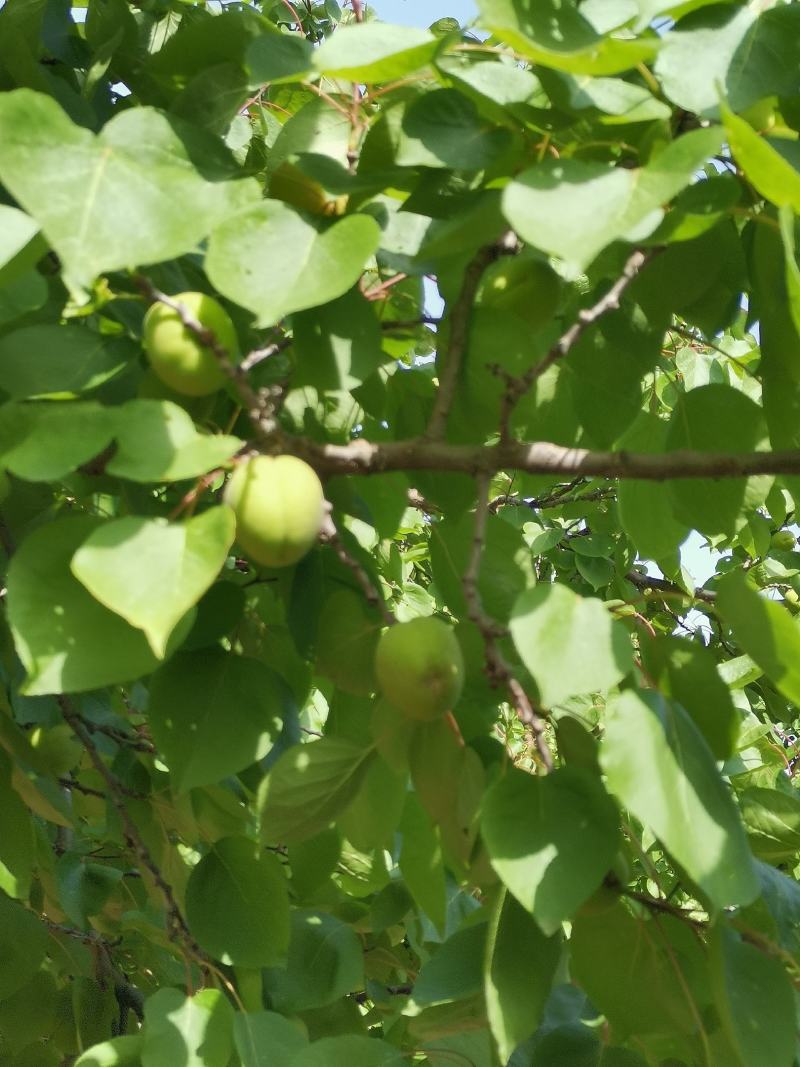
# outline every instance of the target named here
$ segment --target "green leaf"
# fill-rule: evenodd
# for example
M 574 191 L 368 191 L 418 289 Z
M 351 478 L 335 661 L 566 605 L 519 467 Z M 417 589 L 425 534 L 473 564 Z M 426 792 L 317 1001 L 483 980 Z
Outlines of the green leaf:
M 183 1067 L 226 1067 L 233 1049 L 232 1031 L 235 1012 L 225 994 L 215 989 L 205 989 L 189 998 L 175 988 L 162 988 L 146 1000 L 145 1013 L 144 1041 L 141 1058 L 142 1067 L 162 1067 L 166 1064 L 179 1064 Z
M 600 884 L 612 865 L 618 843 L 618 818 L 615 806 L 596 777 L 588 772 L 571 768 L 562 768 L 540 779 L 516 768 L 509 771 L 486 792 L 483 803 L 481 829 L 492 865 L 504 883 L 533 918 L 546 936 L 554 934 Z
M 768 448 L 767 428 L 762 410 L 742 392 L 725 385 L 709 384 L 682 394 L 673 412 L 667 436 L 667 450 L 690 449 L 705 453 L 762 451 Z M 742 516 L 763 503 L 774 480 L 768 475 L 749 478 L 727 478 L 723 480 L 699 479 L 674 480 L 667 483 L 676 519 L 710 536 L 734 533 Z
M 299 35 L 272 32 L 264 34 L 249 43 L 246 53 L 246 64 L 252 78 L 257 82 L 278 84 L 284 81 L 298 80 L 312 69 L 313 58 L 315 53 L 309 41 Z
M 403 1067 L 407 1062 L 407 1054 L 378 1038 L 349 1034 L 335 1037 L 327 1037 L 313 1043 L 300 1053 L 292 1063 L 292 1067 Z
M 557 935 L 546 939 L 537 924 L 511 893 L 503 889 L 498 896 L 492 916 L 485 966 L 485 996 L 490 1025 L 502 1061 L 506 1062 L 516 1048 L 529 1038 L 539 1026 L 561 954 L 561 940 Z
M 659 916 L 658 920 L 633 916 L 620 901 L 597 909 L 585 908 L 574 921 L 570 941 L 572 974 L 598 1010 L 604 1013 L 621 1038 L 630 1034 L 666 1033 L 672 1036 L 693 1031 L 698 1012 L 697 999 L 707 1000 L 708 977 L 699 943 L 687 925 L 670 916 Z
M 113 1038 L 89 1049 L 81 1055 L 75 1063 L 74 1067 L 140 1067 L 142 1062 L 141 1057 L 143 1046 L 143 1035 L 136 1034 Z
M 105 864 L 89 862 L 74 852 L 66 852 L 59 860 L 56 866 L 56 876 L 59 902 L 71 923 L 80 929 L 88 929 L 90 917 L 101 913 L 113 889 L 121 882 L 123 871 Z
M 779 206 L 789 206 L 796 212 L 800 212 L 800 169 L 779 151 L 780 144 L 777 140 L 771 142 L 757 134 L 747 122 L 737 116 L 725 105 L 721 109 L 731 151 L 747 178 L 760 194 Z
M 379 323 L 369 302 L 356 290 L 352 290 L 340 298 L 314 311 L 301 312 L 293 316 L 294 349 L 297 361 L 297 368 L 293 381 L 294 386 L 310 385 L 319 390 L 353 390 L 373 374 L 387 359 L 381 349 L 382 338 Z
M 397 774 L 377 753 L 371 760 L 357 794 L 338 819 L 338 825 L 348 840 L 361 851 L 367 852 L 377 848 L 391 848 L 395 833 L 402 816 L 407 788 L 406 776 Z
M 30 813 L 12 783 L 13 764 L 4 750 L 0 750 L 0 888 L 10 896 L 23 900 L 27 899 L 30 889 L 36 854 L 33 822 Z
M 358 746 L 349 741 L 333 737 L 325 737 L 320 740 L 292 747 L 282 755 L 263 782 L 259 795 L 259 805 L 262 837 L 269 842 L 298 842 L 314 835 L 331 824 L 351 801 L 358 791 L 375 753 L 374 748 Z
M 685 539 L 690 529 L 674 519 L 669 498 L 658 483 L 626 478 L 620 482 L 618 490 L 619 517 L 623 529 L 633 542 L 642 558 L 654 560 L 662 559 L 675 550 Z M 620 441 L 620 447 L 633 451 L 664 452 L 667 427 L 662 419 L 643 412 Z
M 791 1064 L 795 1053 L 796 1039 L 794 1020 L 794 993 L 783 964 L 753 945 L 745 942 L 729 928 L 722 927 L 712 942 L 715 1003 L 729 1037 L 740 1056 L 743 1067 L 774 1067 Z
M 485 954 L 488 928 L 486 923 L 473 923 L 457 931 L 443 942 L 432 957 L 423 964 L 415 982 L 412 997 L 414 1005 L 421 1008 L 450 1003 L 473 996 L 483 988 L 483 962 Z
M 0 453 L 2 457 L 2 466 L 21 478 L 32 481 L 49 481 L 63 477 L 102 452 L 108 444 L 113 434 L 115 411 L 90 402 L 60 403 L 25 404 L 7 403 L 0 408 Z
M 93 390 L 118 373 L 136 357 L 136 349 L 129 341 L 102 335 L 82 327 L 44 324 L 24 327 L 0 337 L 0 387 L 13 399 L 42 396 L 72 396 Z
M 597 75 L 619 73 L 650 59 L 656 51 L 656 42 L 644 39 L 624 39 L 598 35 L 590 23 L 581 13 L 573 0 L 478 0 L 481 23 L 486 29 L 529 59 L 546 67 L 578 73 Z
M 351 927 L 324 912 L 297 909 L 292 912 L 289 952 L 285 968 L 270 968 L 264 971 L 264 987 L 275 1010 L 283 1015 L 323 1007 L 363 987 L 364 978 L 362 948 L 358 937 Z
M 778 864 L 790 862 L 800 853 L 800 800 L 795 795 L 770 788 L 756 786 L 745 789 L 739 799 L 742 818 L 754 853 L 767 862 Z
M 439 47 L 440 41 L 428 31 L 409 26 L 391 25 L 376 21 L 357 25 L 343 26 L 313 53 L 314 69 L 327 76 L 361 82 L 383 82 L 401 78 L 430 63 Z
M 522 594 L 514 604 L 510 624 L 511 633 L 517 652 L 535 680 L 543 703 L 548 707 L 561 703 L 570 697 L 608 690 L 617 684 L 632 668 L 633 662 L 630 640 L 624 626 L 613 618 L 600 600 L 580 597 L 566 586 L 557 583 L 540 585 Z
M 309 1043 L 301 1026 L 271 1011 L 257 1012 L 237 1013 L 234 1020 L 234 1036 L 236 1049 L 242 1061 L 242 1067 L 292 1067 L 296 1057 Z
M 155 673 L 151 682 L 148 718 L 154 739 L 171 772 L 174 787 L 179 793 L 198 786 L 211 784 L 238 772 L 266 755 L 280 732 L 283 719 L 292 709 L 291 694 L 282 679 L 258 660 L 215 649 L 205 649 L 198 652 L 182 652 Z
M 40 527 L 26 538 L 13 557 L 8 571 L 8 616 L 18 654 L 28 674 L 23 689 L 27 695 L 84 691 L 130 680 L 151 672 L 159 664 L 143 634 L 95 600 L 70 572 L 70 563 L 74 553 L 98 525 L 97 520 L 86 516 L 77 516 L 57 520 Z M 186 633 L 182 626 L 176 634 L 176 641 Z
M 35 220 L 19 209 L 2 203 L 0 207 L 0 280 L 7 281 L 11 276 L 12 267 L 15 273 L 19 270 L 23 262 L 25 267 L 32 266 L 35 261 L 32 257 L 43 252 L 40 242 L 34 241 L 40 229 Z
M 795 72 L 800 60 L 800 11 L 793 6 L 777 7 L 757 15 L 758 9 L 733 5 L 714 5 L 708 12 L 680 24 L 665 36 L 655 64 L 655 72 L 667 97 L 681 108 L 701 116 L 717 116 L 720 92 L 727 96 L 733 109 L 740 112 L 765 97 L 772 95 L 790 95 L 796 92 Z
M 256 315 L 260 326 L 272 326 L 287 314 L 324 304 L 346 293 L 356 282 L 379 243 L 380 231 L 374 220 L 364 215 L 349 216 L 321 231 L 291 208 L 279 201 L 268 200 L 238 214 L 214 230 L 210 238 L 206 262 L 207 275 L 219 292 Z
M 400 828 L 402 840 L 398 864 L 407 887 L 417 905 L 440 931 L 444 929 L 447 903 L 445 877 L 440 836 L 437 828 L 431 821 L 414 793 L 408 793 Z
M 192 250 L 223 218 L 258 197 L 258 186 L 249 179 L 231 181 L 235 169 L 216 142 L 152 109 L 141 107 L 120 111 L 97 136 L 72 122 L 53 99 L 28 89 L 18 89 L 0 98 L 0 139 L 4 146 L 0 167 L 0 178 L 22 207 L 32 215 L 63 262 L 68 280 L 79 289 L 88 286 L 100 272 L 156 263 Z M 48 176 L 59 173 L 59 196 L 53 196 Z M 203 172 L 195 168 L 194 158 L 203 159 Z
M 0 961 L 0 999 L 5 999 L 27 984 L 37 972 L 48 948 L 48 936 L 46 928 L 32 912 L 0 891 Z
M 606 729 L 601 748 L 601 762 L 610 789 L 631 813 L 652 831 L 707 896 L 719 908 L 751 902 L 759 891 L 753 863 L 739 815 L 705 742 L 685 710 L 655 693 L 629 691 L 618 697 L 608 709 Z
M 800 702 L 800 626 L 784 607 L 760 594 L 751 586 L 742 572 L 732 572 L 721 580 L 718 587 L 718 608 L 723 618 L 732 629 L 737 642 L 768 676 L 785 696 L 794 703 Z
M 716 758 L 722 760 L 729 758 L 735 751 L 742 717 L 732 702 L 729 690 L 720 677 L 714 657 L 699 643 L 675 637 L 660 637 L 642 646 L 642 661 L 646 671 L 663 694 L 678 701 L 690 715 Z
M 289 942 L 289 903 L 286 879 L 277 857 L 261 853 L 255 843 L 243 837 L 227 837 L 218 841 L 193 870 L 186 889 L 186 913 L 190 928 L 202 947 L 215 958 L 226 964 L 250 968 L 281 965 L 286 959 Z
M 398 166 L 424 166 L 478 170 L 486 168 L 502 152 L 509 146 L 511 139 L 508 129 L 492 126 L 482 119 L 474 102 L 456 90 L 442 89 L 423 95 L 411 104 L 405 112 L 396 159 Z
M 93 531 L 72 558 L 71 571 L 98 601 L 144 632 L 156 656 L 163 658 L 172 632 L 180 620 L 210 587 L 224 564 L 235 535 L 235 518 L 231 508 L 219 505 L 183 523 L 171 523 L 163 519 L 148 519 L 131 516 L 102 524 Z
M 718 126 L 690 132 L 669 145 L 645 166 L 639 169 L 611 168 L 603 164 L 570 159 L 547 160 L 523 172 L 509 183 L 503 194 L 503 212 L 508 221 L 523 238 L 541 250 L 560 257 L 580 269 L 589 265 L 600 251 L 615 240 L 640 241 L 657 227 L 663 217 L 663 205 L 683 189 L 706 160 L 718 150 L 722 142 L 722 133 Z
M 197 477 L 228 461 L 242 446 L 243 442 L 238 438 L 226 435 L 201 434 L 196 429 L 190 415 L 176 404 L 166 401 L 141 399 L 131 401 L 116 409 L 113 434 L 117 449 L 105 468 L 110 474 L 138 482 L 147 483 L 179 481 Z

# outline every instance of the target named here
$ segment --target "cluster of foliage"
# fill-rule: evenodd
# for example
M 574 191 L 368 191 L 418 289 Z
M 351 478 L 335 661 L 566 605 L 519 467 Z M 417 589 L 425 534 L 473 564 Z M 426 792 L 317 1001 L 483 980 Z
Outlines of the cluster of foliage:
M 4 578 L 0 627 L 0 1062 L 9 1067 L 452 1067 L 715 1067 L 791 1067 L 800 1061 L 796 1016 L 800 971 L 800 808 L 792 757 L 800 694 L 800 562 L 792 526 L 800 493 L 800 3 L 775 0 L 479 0 L 480 24 L 468 32 L 447 18 L 422 31 L 380 24 L 360 1 L 269 0 L 222 5 L 182 0 L 91 0 L 79 20 L 65 0 L 7 0 L 0 10 L 0 535 Z M 694 530 L 717 552 L 716 575 L 695 590 L 680 550 Z M 434 282 L 444 309 L 431 316 Z

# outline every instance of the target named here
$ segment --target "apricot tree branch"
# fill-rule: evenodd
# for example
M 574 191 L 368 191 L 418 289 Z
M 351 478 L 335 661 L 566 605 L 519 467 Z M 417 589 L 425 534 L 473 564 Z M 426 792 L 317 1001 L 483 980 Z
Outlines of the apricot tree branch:
M 435 470 L 473 474 L 518 471 L 567 477 L 600 477 L 654 481 L 673 479 L 721 479 L 768 474 L 800 474 L 800 449 L 735 453 L 717 453 L 683 450 L 661 453 L 639 453 L 623 451 L 594 451 L 542 441 L 532 442 L 505 441 L 492 445 L 461 445 L 432 440 L 426 437 L 378 443 L 359 438 L 344 444 L 323 444 L 307 438 L 284 435 L 279 442 L 283 450 L 304 459 L 319 472 L 326 475 L 370 475 L 393 471 Z
M 449 337 L 439 378 L 439 386 L 425 436 L 433 441 L 443 438 L 468 344 L 471 316 L 476 294 L 485 269 L 501 254 L 509 254 L 516 246 L 516 237 L 510 231 L 497 242 L 480 248 L 466 268 L 461 288 L 449 318 Z
M 488 475 L 482 474 L 476 478 L 478 494 L 471 551 L 466 569 L 462 577 L 462 585 L 467 606 L 468 617 L 476 626 L 481 634 L 484 645 L 487 675 L 493 686 L 504 685 L 508 690 L 512 703 L 521 722 L 531 730 L 537 749 L 546 772 L 553 769 L 553 759 L 545 735 L 545 722 L 535 710 L 524 689 L 514 675 L 498 646 L 498 639 L 504 631 L 484 610 L 479 589 L 480 564 L 483 554 L 489 510 L 488 488 L 490 479 Z
M 165 901 L 171 939 L 181 941 L 199 963 L 205 963 L 205 956 L 191 933 L 177 902 L 172 888 L 166 880 L 128 812 L 122 787 L 103 759 L 83 721 L 81 716 L 67 695 L 60 694 L 56 697 L 63 718 L 81 742 L 89 757 L 92 764 L 108 787 L 108 797 L 119 817 L 124 839 L 143 866 L 147 869 Z
M 367 600 L 381 615 L 386 625 L 392 625 L 397 621 L 365 569 L 348 551 L 343 542 L 329 510 L 325 517 L 320 533 L 320 539 L 331 546 L 340 560 L 353 574 L 361 588 Z

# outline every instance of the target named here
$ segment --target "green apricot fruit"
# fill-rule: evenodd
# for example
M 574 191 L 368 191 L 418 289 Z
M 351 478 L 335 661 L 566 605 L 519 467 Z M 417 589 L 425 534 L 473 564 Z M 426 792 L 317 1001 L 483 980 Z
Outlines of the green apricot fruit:
M 168 386 L 181 394 L 194 397 L 205 396 L 217 391 L 226 381 L 215 354 L 184 326 L 177 312 L 163 303 L 154 303 L 145 315 L 143 327 L 143 340 L 153 372 Z M 206 329 L 210 330 L 235 361 L 238 354 L 238 341 L 235 328 L 228 314 L 214 298 L 199 292 L 183 292 L 172 298 Z
M 377 612 L 371 610 L 363 597 L 351 590 L 343 588 L 333 593 L 324 603 L 319 617 L 316 656 L 317 670 L 332 680 L 337 687 L 347 693 L 358 696 L 367 696 L 374 692 L 377 686 L 374 667 L 375 655 L 382 624 Z
M 42 768 L 57 777 L 63 777 L 79 763 L 83 752 L 82 745 L 74 736 L 70 727 L 66 723 L 47 728 L 40 726 L 35 726 L 28 738 Z
M 460 646 L 452 630 L 445 622 L 433 617 L 425 617 L 394 625 L 383 634 L 378 644 L 375 660 L 375 669 L 381 691 L 387 700 L 409 718 L 422 721 L 432 721 L 451 710 L 460 697 L 464 679 L 464 664 Z
M 794 549 L 797 544 L 795 536 L 789 530 L 779 530 L 772 535 L 770 543 L 770 547 L 782 551 L 790 551 Z
M 560 296 L 561 282 L 555 271 L 543 260 L 524 254 L 513 257 L 503 257 L 490 265 L 484 275 L 475 300 L 479 305 L 513 313 L 535 331 L 542 329 L 552 318 L 557 308 Z
M 237 466 L 225 490 L 224 498 L 236 515 L 238 542 L 250 558 L 261 565 L 275 568 L 293 565 L 308 552 L 318 537 L 324 517 L 324 496 L 322 486 L 314 470 L 299 458 L 287 454 L 275 457 L 258 456 L 241 463 Z

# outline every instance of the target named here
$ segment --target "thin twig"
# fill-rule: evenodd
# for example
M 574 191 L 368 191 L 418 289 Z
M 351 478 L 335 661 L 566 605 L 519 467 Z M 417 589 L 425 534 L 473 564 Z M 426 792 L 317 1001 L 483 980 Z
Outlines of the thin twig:
M 624 575 L 628 581 L 639 589 L 643 590 L 647 588 L 675 595 L 679 595 L 687 599 L 692 599 L 711 604 L 716 602 L 716 594 L 712 591 L 698 588 L 692 593 L 685 590 L 676 584 L 664 579 L 631 570 Z
M 552 366 L 567 356 L 586 330 L 608 312 L 619 308 L 621 297 L 643 267 L 655 253 L 651 251 L 643 252 L 637 249 L 628 258 L 620 275 L 608 291 L 590 308 L 581 310 L 572 326 L 559 338 L 540 362 L 534 365 L 520 378 L 508 380 L 501 413 L 501 436 L 507 437 L 511 415 L 518 402 L 537 380 Z
M 504 684 L 509 692 L 512 703 L 521 722 L 531 731 L 545 771 L 553 770 L 553 759 L 545 736 L 546 726 L 544 721 L 535 710 L 523 687 L 513 673 L 498 647 L 498 638 L 504 632 L 483 608 L 479 588 L 480 565 L 485 541 L 487 520 L 489 515 L 488 502 L 489 477 L 481 474 L 476 480 L 478 495 L 472 545 L 467 567 L 462 577 L 462 582 L 469 619 L 476 625 L 483 639 L 486 663 L 486 672 L 492 685 L 498 686 Z
M 497 242 L 481 247 L 466 268 L 461 288 L 449 318 L 449 337 L 439 378 L 439 386 L 425 436 L 432 440 L 440 440 L 444 435 L 448 417 L 454 398 L 468 344 L 471 316 L 476 295 L 483 275 L 488 266 L 501 254 L 509 254 L 516 246 L 516 236 L 509 231 Z
M 293 338 L 289 337 L 285 337 L 277 341 L 269 344 L 261 348 L 255 349 L 248 353 L 239 364 L 239 370 L 245 374 L 261 363 L 271 358 L 280 353 L 290 346 L 293 342 Z
M 81 717 L 67 695 L 59 694 L 56 698 L 64 719 L 82 743 L 93 765 L 108 786 L 108 798 L 118 813 L 124 839 L 142 864 L 147 869 L 165 900 L 170 937 L 174 940 L 180 940 L 198 962 L 204 965 L 205 956 L 191 933 L 177 902 L 172 888 L 166 880 L 128 812 L 123 788 L 104 761 Z
M 331 546 L 342 563 L 351 571 L 358 582 L 367 600 L 381 615 L 386 625 L 392 625 L 397 621 L 368 574 L 359 562 L 349 554 L 342 540 L 329 510 L 326 515 L 320 533 L 321 540 Z
M 359 23 L 363 22 L 364 16 L 361 0 L 351 0 L 351 5 L 353 12 L 355 21 Z

